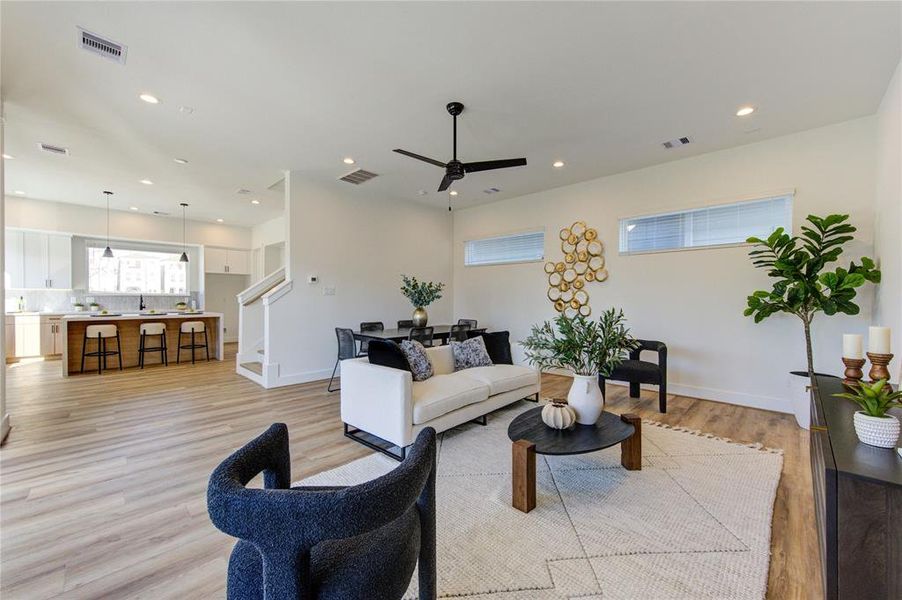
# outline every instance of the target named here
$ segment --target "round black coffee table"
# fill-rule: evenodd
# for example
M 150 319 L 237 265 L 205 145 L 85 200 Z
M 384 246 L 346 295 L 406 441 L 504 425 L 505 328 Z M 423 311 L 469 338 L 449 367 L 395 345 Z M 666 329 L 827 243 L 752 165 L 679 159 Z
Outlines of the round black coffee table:
M 616 415 L 605 411 L 594 425 L 574 425 L 568 429 L 556 430 L 545 425 L 541 418 L 541 412 L 544 407 L 540 406 L 529 410 L 517 416 L 509 425 L 508 435 L 513 443 L 512 454 L 512 505 L 525 513 L 535 508 L 536 498 L 535 454 L 556 455 L 570 455 L 589 453 L 621 443 L 621 465 L 628 470 L 641 470 L 641 419 L 635 414 Z

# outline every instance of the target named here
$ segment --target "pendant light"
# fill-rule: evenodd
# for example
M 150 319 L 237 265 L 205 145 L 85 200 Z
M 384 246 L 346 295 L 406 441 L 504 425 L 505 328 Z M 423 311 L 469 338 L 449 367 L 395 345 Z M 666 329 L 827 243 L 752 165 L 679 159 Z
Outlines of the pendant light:
M 186 203 L 179 203 L 183 211 L 183 252 L 180 257 L 179 261 L 185 263 L 189 262 L 189 260 L 186 251 L 186 209 L 189 205 Z
M 107 213 L 107 244 L 102 256 L 105 258 L 113 258 L 113 253 L 111 249 L 109 240 L 110 222 L 110 196 L 114 193 L 110 191 L 105 191 L 102 193 L 106 195 Z

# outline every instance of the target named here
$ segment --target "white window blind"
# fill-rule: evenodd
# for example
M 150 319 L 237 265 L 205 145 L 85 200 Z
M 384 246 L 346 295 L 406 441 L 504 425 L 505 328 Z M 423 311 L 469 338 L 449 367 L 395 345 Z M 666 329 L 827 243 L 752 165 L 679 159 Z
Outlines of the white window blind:
M 630 218 L 620 219 L 620 230 L 619 247 L 620 253 L 642 253 L 745 243 L 747 238 L 753 236 L 765 238 L 777 228 L 782 227 L 789 233 L 792 228 L 792 204 L 793 194 L 782 195 L 696 209 Z
M 540 261 L 544 259 L 544 231 L 508 235 L 469 241 L 465 242 L 465 266 L 471 266 Z

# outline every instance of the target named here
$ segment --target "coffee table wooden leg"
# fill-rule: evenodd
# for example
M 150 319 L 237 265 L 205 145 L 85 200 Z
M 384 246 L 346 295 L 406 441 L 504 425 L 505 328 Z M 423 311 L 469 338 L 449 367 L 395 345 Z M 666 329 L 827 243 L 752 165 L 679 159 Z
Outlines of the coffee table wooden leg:
M 536 461 L 535 444 L 526 440 L 516 440 L 512 446 L 512 504 L 514 508 L 527 513 L 536 507 Z
M 635 430 L 634 434 L 621 443 L 621 463 L 624 468 L 628 470 L 641 470 L 642 457 L 641 442 L 641 418 L 635 414 L 628 413 L 621 415 L 621 420 L 634 426 Z

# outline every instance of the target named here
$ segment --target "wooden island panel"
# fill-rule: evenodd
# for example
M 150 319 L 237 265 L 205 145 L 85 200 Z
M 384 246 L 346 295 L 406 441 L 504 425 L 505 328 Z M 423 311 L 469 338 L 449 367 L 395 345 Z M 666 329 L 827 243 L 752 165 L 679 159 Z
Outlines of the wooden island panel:
M 87 319 L 67 320 L 65 329 L 67 344 L 63 359 L 64 375 L 80 374 L 82 352 L 85 329 L 88 325 L 116 324 L 119 330 L 122 364 L 123 368 L 135 367 L 139 366 L 140 324 L 162 322 L 166 324 L 169 363 L 175 364 L 178 350 L 178 334 L 181 323 L 188 321 L 204 321 L 207 332 L 210 360 L 222 360 L 221 327 L 221 316 L 217 314 L 205 313 L 201 315 L 149 315 L 141 318 L 129 317 L 125 318 L 113 316 L 107 318 L 99 317 Z M 157 365 L 161 363 L 161 352 L 145 352 L 145 366 Z M 85 358 L 85 374 L 97 372 L 97 357 L 89 356 Z M 146 338 L 146 347 L 156 347 L 160 345 L 159 336 Z M 107 368 L 118 369 L 117 356 L 109 356 L 107 360 Z M 191 361 L 191 350 L 182 350 L 181 359 L 182 363 Z M 206 352 L 202 348 L 196 350 L 196 360 L 206 360 Z M 97 350 L 97 340 L 88 342 L 88 352 Z M 116 340 L 107 339 L 107 350 L 115 350 Z M 182 335 L 182 344 L 190 343 L 190 334 Z M 196 334 L 197 343 L 203 343 L 203 334 Z

